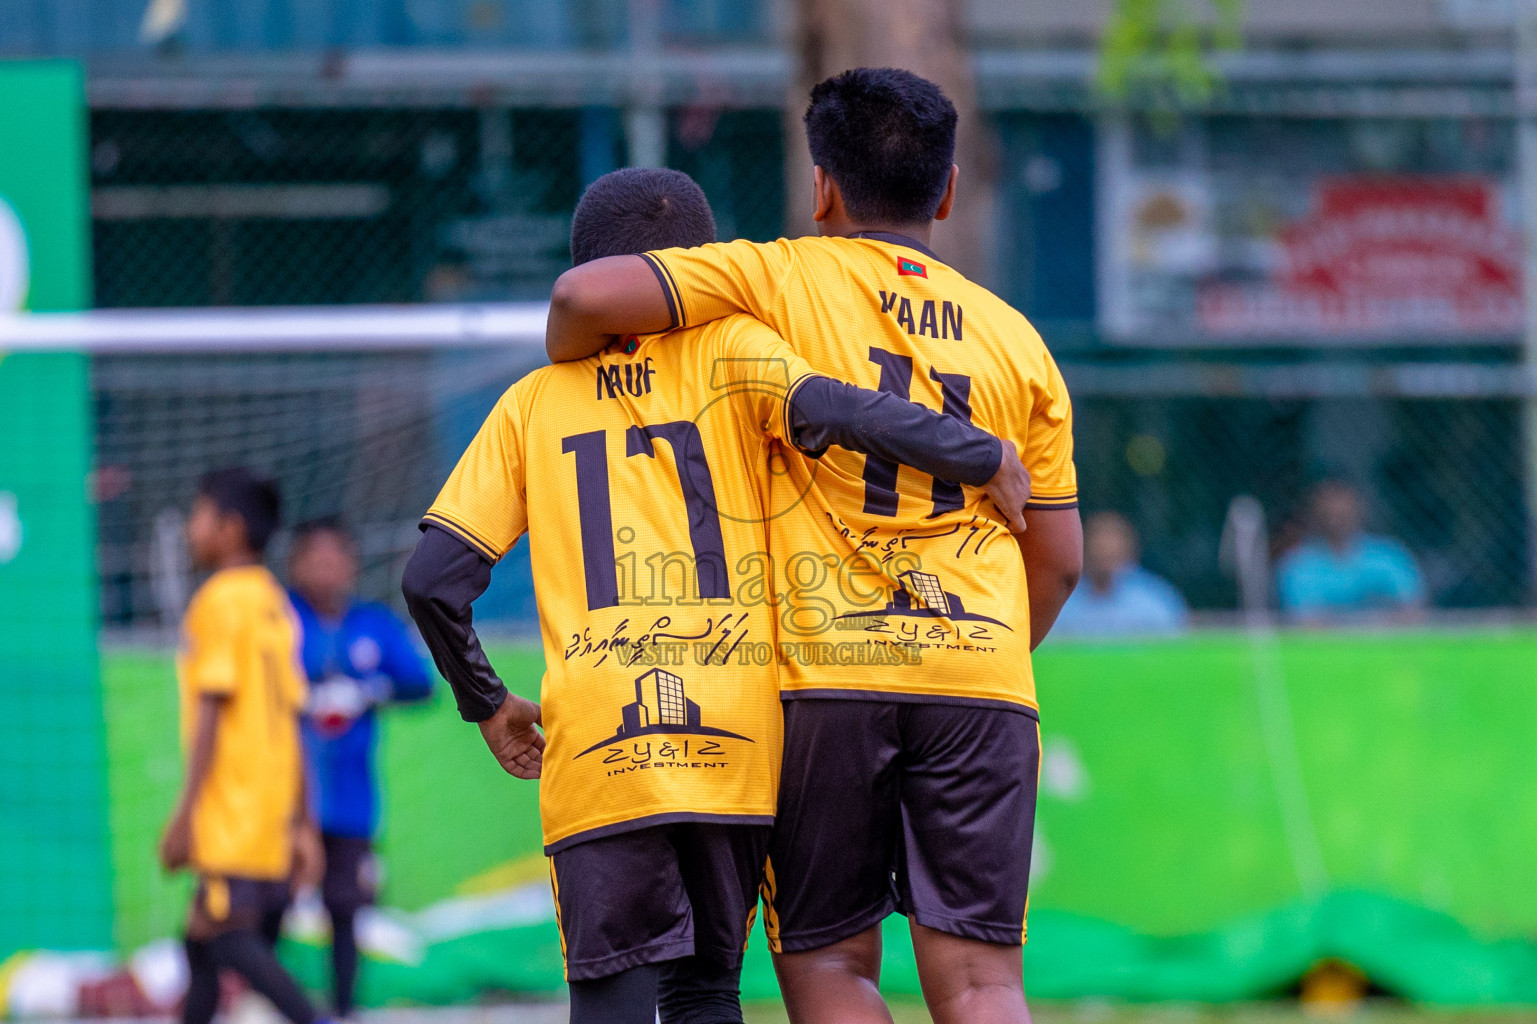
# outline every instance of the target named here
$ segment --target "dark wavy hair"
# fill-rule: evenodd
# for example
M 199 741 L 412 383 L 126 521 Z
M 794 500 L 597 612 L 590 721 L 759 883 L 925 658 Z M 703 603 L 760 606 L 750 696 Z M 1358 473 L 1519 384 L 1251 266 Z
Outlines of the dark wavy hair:
M 868 223 L 894 226 L 925 223 L 933 218 L 943 198 L 954 159 L 958 112 L 937 85 L 911 72 L 892 68 L 855 68 L 829 78 L 814 87 L 804 120 L 812 159 L 837 183 L 850 217 Z

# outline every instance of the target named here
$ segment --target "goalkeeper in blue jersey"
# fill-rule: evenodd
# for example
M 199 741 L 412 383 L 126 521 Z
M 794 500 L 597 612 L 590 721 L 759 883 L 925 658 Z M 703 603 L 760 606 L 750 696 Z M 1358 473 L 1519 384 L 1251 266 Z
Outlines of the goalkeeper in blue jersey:
M 291 597 L 303 625 L 303 662 L 312 693 L 304 725 L 305 748 L 318 797 L 318 817 L 327 861 L 321 895 L 331 921 L 335 1013 L 343 1018 L 352 1014 L 358 959 L 355 925 L 359 909 L 373 902 L 379 876 L 372 848 L 379 817 L 379 796 L 375 756 L 378 728 L 376 708 L 391 701 L 421 701 L 431 694 L 432 680 L 399 619 L 385 606 L 356 601 L 355 587 L 358 568 L 355 545 L 338 521 L 328 519 L 307 522 L 296 529 L 289 565 Z

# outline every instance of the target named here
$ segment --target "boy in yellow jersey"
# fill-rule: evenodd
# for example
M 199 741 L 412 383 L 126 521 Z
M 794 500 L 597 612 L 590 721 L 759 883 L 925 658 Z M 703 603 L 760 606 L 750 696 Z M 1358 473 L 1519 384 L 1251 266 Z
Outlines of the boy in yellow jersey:
M 573 1022 L 741 1022 L 736 983 L 762 872 L 782 759 L 776 639 L 764 524 L 783 511 L 769 487 L 776 441 L 816 455 L 832 444 L 849 445 L 972 485 L 985 485 L 1005 505 L 1024 504 L 1028 481 L 1012 447 L 969 425 L 889 395 L 848 387 L 813 373 L 777 336 L 751 317 L 731 317 L 668 337 L 631 338 L 581 362 L 535 370 L 505 393 L 423 520 L 424 534 L 402 581 L 409 606 L 466 719 L 480 722 L 490 748 L 513 775 L 541 774 L 541 814 L 571 992 Z M 713 217 L 699 187 L 679 171 L 629 169 L 602 177 L 587 190 L 573 217 L 573 260 L 713 239 Z M 535 726 L 541 709 L 506 693 L 475 638 L 469 606 L 489 582 L 491 566 L 527 531 L 548 668 L 542 686 L 543 748 Z
M 908 915 L 926 1000 L 937 1022 L 1027 1021 L 1020 962 L 1040 749 L 1031 656 L 1075 584 L 1082 557 L 1068 395 L 1052 358 L 1026 318 L 946 265 L 927 245 L 933 220 L 947 215 L 954 198 L 955 109 L 936 86 L 904 70 L 858 68 L 817 85 L 806 115 L 821 236 L 760 244 L 736 242 L 607 259 L 568 271 L 554 286 L 547 342 L 552 359 L 579 358 L 604 345 L 611 334 L 692 326 L 745 311 L 771 327 L 817 370 L 926 404 L 1015 442 L 1033 481 L 1025 531 L 1017 539 L 974 495 L 884 461 L 836 451 L 814 465 L 792 450 L 775 492 L 808 487 L 806 499 L 769 524 L 789 657 L 784 669 L 786 749 L 780 805 L 771 851 L 765 915 L 787 1004 L 794 1022 L 891 1020 L 876 990 L 881 920 L 895 908 Z M 899 665 L 845 657 L 848 643 L 861 640 L 874 649 L 913 644 L 922 657 Z
M 321 855 L 319 837 L 306 803 L 298 720 L 307 693 L 298 658 L 299 629 L 285 591 L 260 560 L 278 521 L 279 497 L 275 485 L 239 468 L 211 472 L 201 479 L 186 529 L 194 565 L 214 572 L 190 601 L 183 623 L 183 643 L 178 662 L 183 747 L 187 752 L 187 770 L 181 795 L 162 839 L 160 854 L 167 871 L 188 867 L 199 876 L 185 938 L 190 975 L 182 1016 L 184 1024 L 209 1024 L 218 1006 L 220 968 L 238 973 L 295 1024 L 313 1024 L 317 1013 L 277 960 L 273 948 L 291 882 L 317 880 Z

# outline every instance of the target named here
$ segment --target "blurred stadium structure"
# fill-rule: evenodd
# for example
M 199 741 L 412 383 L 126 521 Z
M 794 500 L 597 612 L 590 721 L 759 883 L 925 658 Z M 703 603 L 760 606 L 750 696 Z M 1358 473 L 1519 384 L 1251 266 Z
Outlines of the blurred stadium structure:
M 1075 391 L 1085 508 L 1120 508 L 1137 522 L 1149 566 L 1172 580 L 1200 611 L 1236 608 L 1236 586 L 1217 566 L 1217 542 L 1229 498 L 1257 494 L 1286 538 L 1296 533 L 1307 483 L 1325 474 L 1347 476 L 1365 490 L 1376 527 L 1403 540 L 1422 562 L 1435 608 L 1506 608 L 1533 601 L 1522 409 L 1531 387 L 1515 372 L 1523 332 L 1511 0 L 1248 2 L 1244 51 L 1218 59 L 1225 84 L 1200 110 L 1111 110 L 1093 90 L 1094 45 L 1105 12 L 1091 3 L 977 1 L 964 7 L 978 94 L 995 148 L 997 229 L 986 261 L 991 282 L 1043 329 Z M 96 3 L 9 3 L 0 14 L 0 54 L 84 56 L 88 75 L 95 304 L 104 308 L 539 300 L 564 263 L 568 214 L 584 182 L 626 161 L 665 162 L 696 175 L 716 206 L 722 235 L 767 239 L 786 231 L 785 104 L 794 48 L 787 3 L 684 0 L 577 2 L 410 0 L 365 5 L 239 0 Z M 381 565 L 397 555 L 464 429 L 519 367 L 492 376 L 456 376 L 452 354 L 334 359 L 99 357 L 92 363 L 101 465 L 103 612 L 109 624 L 153 625 L 158 615 L 149 580 L 156 515 L 186 492 L 193 466 L 244 457 L 280 470 L 300 512 L 349 500 Z M 385 453 L 401 461 L 386 488 L 365 478 Z M 167 449 L 167 438 L 197 425 L 201 439 Z M 390 441 L 431 429 L 433 448 Z M 368 580 L 377 596 L 392 590 L 382 570 Z M 341 454 L 299 465 L 321 447 Z M 282 410 L 313 409 L 298 426 Z

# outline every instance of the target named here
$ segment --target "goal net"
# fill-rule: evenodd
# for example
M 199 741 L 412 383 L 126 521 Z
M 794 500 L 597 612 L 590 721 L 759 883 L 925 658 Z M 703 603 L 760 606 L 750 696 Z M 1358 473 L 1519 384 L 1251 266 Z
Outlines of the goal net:
M 283 524 L 267 559 L 283 579 L 290 527 L 306 519 L 338 515 L 357 539 L 361 564 L 360 597 L 401 609 L 399 574 L 418 536 L 416 523 L 502 391 L 543 361 L 544 304 L 444 307 L 101 312 L 0 317 L 0 668 L 0 821 L 0 960 L 21 949 L 133 949 L 178 933 L 186 905 L 185 880 L 165 878 L 155 860 L 155 846 L 182 773 L 173 653 L 178 620 L 197 581 L 185 552 L 183 523 L 198 477 L 209 469 L 240 464 L 276 478 L 283 493 Z M 447 897 L 463 882 L 517 854 L 537 852 L 536 789 L 509 791 L 497 773 L 475 773 L 477 749 L 460 730 L 452 701 L 441 692 L 428 708 L 387 721 L 385 822 L 395 818 L 396 872 L 386 895 L 397 906 L 421 906 Z M 475 612 L 490 634 L 532 634 L 536 617 L 526 550 L 506 558 Z M 500 826 L 441 850 L 428 823 L 494 801 L 507 812 Z M 538 693 L 538 659 L 527 646 L 503 643 L 493 652 L 512 687 Z M 82 1007 L 64 1003 L 41 1008 L 70 1015 Z
M 181 536 L 182 519 L 198 476 L 210 468 L 242 464 L 277 479 L 282 491 L 285 526 L 322 516 L 339 516 L 356 536 L 363 566 L 361 596 L 398 605 L 399 571 L 417 536 L 416 523 L 501 391 L 543 359 L 543 304 L 517 306 L 99 314 L 54 317 L 35 330 L 36 344 L 89 350 L 94 417 L 94 475 L 102 626 L 109 634 L 141 635 L 175 625 L 192 583 Z M 515 626 L 533 616 L 531 596 L 514 587 L 516 572 L 498 574 L 498 592 L 488 595 L 480 615 Z M 285 557 L 286 533 L 277 535 L 269 557 L 276 566 Z

